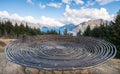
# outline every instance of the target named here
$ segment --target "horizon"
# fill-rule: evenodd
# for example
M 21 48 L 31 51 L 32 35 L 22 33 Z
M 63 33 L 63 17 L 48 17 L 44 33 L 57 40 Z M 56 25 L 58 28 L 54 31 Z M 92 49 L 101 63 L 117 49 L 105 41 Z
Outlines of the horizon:
M 119 11 L 120 0 L 39 0 L 41 1 L 35 0 L 1 0 L 0 3 L 0 17 L 5 18 L 7 18 L 17 20 L 30 22 L 32 23 L 39 23 L 43 25 L 58 26 L 63 26 L 63 25 L 71 23 L 77 25 L 80 23 L 90 20 L 100 19 L 107 20 L 113 20 L 113 19 L 118 11 Z M 36 26 L 35 24 L 33 25 Z

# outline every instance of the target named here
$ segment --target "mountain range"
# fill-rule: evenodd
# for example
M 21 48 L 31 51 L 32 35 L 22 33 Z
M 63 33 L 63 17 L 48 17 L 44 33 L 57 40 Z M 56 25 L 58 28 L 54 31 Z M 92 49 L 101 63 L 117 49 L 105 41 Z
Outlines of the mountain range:
M 71 24 L 73 23 L 67 24 L 63 25 L 65 26 L 56 27 L 52 27 L 48 26 L 50 27 L 41 24 L 39 23 L 32 23 L 24 21 L 15 20 L 6 18 L 0 18 L 0 22 L 4 22 L 8 21 L 12 22 L 13 26 L 16 22 L 19 26 L 22 22 L 22 24 L 26 25 L 26 24 L 31 27 L 36 27 L 41 29 L 41 31 L 46 32 L 49 30 L 56 30 L 58 33 L 60 30 L 61 34 L 63 34 L 65 27 L 68 31 L 68 33 L 73 33 L 71 34 L 76 35 L 79 30 L 81 30 L 83 33 L 84 31 L 87 27 L 88 26 L 90 26 L 91 30 L 92 29 L 96 26 L 100 26 L 100 24 L 105 23 L 109 23 L 109 21 L 101 19 L 91 20 L 83 22 L 77 25 Z
M 58 33 L 60 31 L 62 35 L 63 33 L 65 28 L 67 28 L 68 32 L 69 33 L 73 33 L 71 34 L 76 35 L 79 30 L 81 30 L 81 32 L 84 32 L 88 25 L 89 27 L 90 25 L 91 30 L 92 29 L 95 27 L 99 26 L 104 23 L 107 23 L 108 25 L 109 21 L 101 19 L 96 19 L 98 20 L 91 20 L 84 22 L 81 23 L 77 25 L 71 24 L 67 24 L 63 26 L 59 27 L 51 27 L 53 28 L 46 27 L 42 27 L 41 30 L 45 32 L 48 30 L 52 30 L 52 29 L 57 31 Z

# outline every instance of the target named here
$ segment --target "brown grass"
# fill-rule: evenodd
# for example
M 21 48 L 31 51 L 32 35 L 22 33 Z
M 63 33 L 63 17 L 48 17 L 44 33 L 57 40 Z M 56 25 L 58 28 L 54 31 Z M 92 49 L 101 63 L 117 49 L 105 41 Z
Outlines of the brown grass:
M 4 52 L 4 50 L 5 46 L 11 42 L 12 41 L 16 39 L 12 39 L 0 38 L 0 43 L 1 41 L 0 46 L 0 53 Z

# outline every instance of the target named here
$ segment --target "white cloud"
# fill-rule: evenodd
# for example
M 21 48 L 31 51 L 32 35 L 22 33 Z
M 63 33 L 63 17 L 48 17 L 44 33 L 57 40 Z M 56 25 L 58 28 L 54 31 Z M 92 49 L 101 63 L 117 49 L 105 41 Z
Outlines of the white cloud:
M 111 16 L 107 11 L 105 8 L 99 8 L 101 9 L 93 8 L 85 8 L 77 10 L 78 9 L 70 9 L 69 5 L 66 5 L 66 10 L 64 14 L 65 18 L 66 18 L 65 22 L 70 23 L 78 24 L 85 21 L 97 19 L 111 20 Z
M 80 8 L 87 8 L 94 5 L 96 2 L 97 1 L 88 0 L 85 4 L 85 5 Z
M 81 5 L 85 3 L 81 0 L 75 0 L 73 1 L 77 4 L 81 4 Z
M 39 3 L 39 8 L 42 9 L 46 8 L 46 5 Z
M 27 21 L 33 23 L 38 23 L 43 24 L 43 25 L 52 27 L 59 26 L 63 26 L 64 24 L 71 23 L 76 24 L 76 25 L 82 22 L 90 20 L 98 19 L 111 20 L 113 16 L 109 14 L 107 10 L 104 8 L 96 9 L 98 8 L 88 8 L 76 9 L 72 9 L 68 6 L 70 5 L 66 5 L 65 11 L 63 17 L 64 18 L 59 18 L 57 19 L 43 16 L 36 20 L 34 17 L 30 16 L 21 16 L 15 13 L 14 14 L 10 14 L 6 11 L 0 11 L 0 17 L 8 18 L 17 20 L 24 21 L 22 20 Z
M 41 17 L 39 22 L 42 24 L 47 26 L 48 27 L 54 27 L 59 26 L 63 26 L 64 24 L 60 22 L 56 19 L 48 17 L 43 16 Z
M 115 1 L 120 1 L 120 0 L 96 0 L 96 3 L 97 1 L 100 5 L 104 5 Z
M 30 16 L 26 16 L 25 18 L 24 16 L 24 21 L 32 22 L 33 23 L 37 23 L 37 21 L 34 17 Z
M 27 3 L 34 4 L 32 0 L 27 0 Z
M 95 1 L 87 1 L 87 6 L 93 6 L 95 3 Z
M 63 3 L 67 4 L 71 4 L 71 2 L 76 2 L 74 3 L 78 5 L 79 4 L 83 5 L 81 4 L 84 4 L 84 1 L 82 0 L 62 0 Z
M 62 0 L 63 3 L 69 4 L 71 1 L 72 0 Z
M 9 13 L 9 17 L 7 18 L 9 18 L 22 21 L 23 19 L 24 21 L 24 18 L 15 13 L 15 14 L 10 15 Z
M 57 8 L 60 8 L 62 4 L 60 3 L 50 3 L 46 5 Z
M 6 11 L 0 11 L 0 17 L 12 19 L 21 21 L 25 21 L 29 23 L 36 23 L 34 24 L 38 23 L 48 27 L 54 27 L 58 26 L 62 26 L 65 24 L 62 23 L 57 19 L 52 18 L 43 16 L 41 17 L 39 18 L 41 19 L 35 19 L 34 17 L 30 16 L 21 16 L 15 13 L 14 14 L 10 14 Z M 30 25 L 33 26 L 38 27 L 38 25 Z
M 9 13 L 6 11 L 0 11 L 0 17 L 9 17 Z
M 31 23 L 35 23 L 37 21 L 33 18 L 35 17 L 29 16 L 24 16 L 26 17 L 21 16 L 16 13 L 12 14 L 10 14 L 6 11 L 0 11 L 0 17 L 12 19 L 16 20 L 23 21 L 23 20 Z
M 120 1 L 120 0 L 98 0 L 92 1 L 94 0 L 89 0 L 84 4 L 86 5 L 82 6 L 82 8 L 86 8 L 90 6 L 92 6 L 97 3 L 101 5 L 105 5 L 111 3 L 111 2 Z

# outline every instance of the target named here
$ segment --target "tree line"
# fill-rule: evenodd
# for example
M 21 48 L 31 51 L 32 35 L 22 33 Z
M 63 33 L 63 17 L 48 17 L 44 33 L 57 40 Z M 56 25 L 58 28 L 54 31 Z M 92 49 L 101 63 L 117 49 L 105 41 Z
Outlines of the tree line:
M 0 37 L 16 38 L 19 38 L 25 36 L 29 35 L 27 36 L 36 35 L 52 35 L 50 34 L 55 35 L 62 35 L 62 32 L 61 34 L 60 29 L 58 33 L 57 31 L 53 29 L 49 30 L 46 32 L 41 31 L 40 28 L 34 28 L 36 27 L 33 28 L 27 25 L 27 22 L 26 25 L 22 24 L 22 22 L 19 26 L 17 23 L 14 25 L 9 21 L 5 21 L 7 22 L 0 22 Z M 69 35 L 68 32 L 67 28 L 65 28 L 63 34 L 64 35 Z
M 8 22 L 0 22 L 0 36 L 4 37 L 8 37 L 15 38 L 21 37 L 25 35 L 34 35 L 41 34 L 41 32 L 39 28 L 33 28 L 29 27 L 26 23 L 26 25 L 25 27 L 22 23 L 18 26 L 17 22 L 14 26 L 10 21 L 6 21 Z
M 89 25 L 88 27 L 87 27 L 83 34 L 83 36 L 89 36 L 97 38 L 103 39 L 112 43 L 116 46 L 117 50 L 117 53 L 116 58 L 120 58 L 120 10 L 117 15 L 114 20 L 115 21 L 113 21 L 108 24 L 104 23 L 102 24 L 98 27 L 96 27 L 91 30 Z
M 47 32 L 43 32 L 39 29 L 41 28 L 34 28 L 36 27 L 33 28 L 27 25 L 28 24 L 25 25 L 21 23 L 19 26 L 17 23 L 14 25 L 9 21 L 5 21 L 7 22 L 0 22 L 0 37 L 6 37 L 13 38 L 17 38 L 22 37 L 27 35 L 31 36 L 32 35 L 37 35 L 50 34 L 60 34 L 58 33 L 54 30 L 48 30 Z

